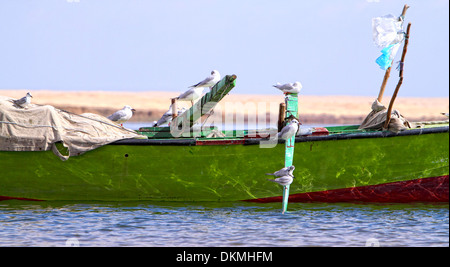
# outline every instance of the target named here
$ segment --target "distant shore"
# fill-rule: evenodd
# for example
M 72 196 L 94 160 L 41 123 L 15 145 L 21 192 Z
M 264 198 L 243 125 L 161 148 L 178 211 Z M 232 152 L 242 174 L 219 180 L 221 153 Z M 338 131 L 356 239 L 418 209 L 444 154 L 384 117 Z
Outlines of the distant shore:
M 72 92 L 41 90 L 32 92 L 33 97 L 32 102 L 38 104 L 49 105 L 78 114 L 85 113 L 94 113 L 106 116 L 128 104 L 137 110 L 130 122 L 151 122 L 160 118 L 170 105 L 170 98 L 178 96 L 180 92 L 120 92 L 98 91 L 84 91 Z M 299 99 L 300 121 L 305 124 L 359 124 L 371 110 L 371 106 L 376 97 L 346 96 L 305 96 L 301 95 Z M 224 115 L 231 113 L 235 116 L 256 113 L 268 116 L 277 116 L 279 103 L 284 102 L 284 95 L 248 95 L 231 93 L 225 97 L 215 111 L 222 111 Z M 443 120 L 448 118 L 439 113 L 449 111 L 449 97 L 431 98 L 405 97 L 398 96 L 393 107 L 400 111 L 403 116 L 412 121 Z M 27 91 L 23 90 L 0 90 L 0 95 L 16 98 L 24 96 Z M 179 102 L 180 107 L 190 107 L 190 102 Z M 385 106 L 389 105 L 390 97 L 386 96 L 383 102 Z

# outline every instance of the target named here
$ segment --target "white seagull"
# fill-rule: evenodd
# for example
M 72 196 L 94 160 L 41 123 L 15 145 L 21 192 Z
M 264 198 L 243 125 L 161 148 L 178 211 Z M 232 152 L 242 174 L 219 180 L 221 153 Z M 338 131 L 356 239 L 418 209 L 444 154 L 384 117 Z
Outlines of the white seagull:
M 268 180 L 279 184 L 283 186 L 290 185 L 293 181 L 293 179 L 294 177 L 290 175 L 287 175 L 273 179 L 266 179 Z
M 201 97 L 203 92 L 203 87 L 194 87 L 181 94 L 178 97 L 174 98 L 180 101 L 191 101 L 191 105 L 193 106 L 194 101 Z
M 137 111 L 126 104 L 122 109 L 115 112 L 109 116 L 107 118 L 123 126 L 123 123 L 129 120 L 132 116 L 134 111 Z
M 266 175 L 270 175 L 279 177 L 284 176 L 288 176 L 286 175 L 293 176 L 293 172 L 295 168 L 295 166 L 291 165 L 293 166 L 285 167 L 273 173 L 266 173 Z
M 194 85 L 190 86 L 190 88 L 208 87 L 211 89 L 216 83 L 220 81 L 221 77 L 220 73 L 216 70 L 212 70 L 210 76 L 206 78 L 202 81 Z
M 301 124 L 295 119 L 293 119 L 290 124 L 289 124 L 282 128 L 282 129 L 277 135 L 277 137 L 282 139 L 287 140 L 294 136 L 297 132 L 299 128 L 299 124 Z
M 276 88 L 277 88 L 285 93 L 299 93 L 302 88 L 302 84 L 301 83 L 297 81 L 298 82 L 282 84 L 278 83 L 276 85 L 272 85 Z
M 13 100 L 13 103 L 22 108 L 26 108 L 31 102 L 31 98 L 32 96 L 29 92 L 25 95 L 27 96 L 21 97 L 23 98 L 17 100 Z
M 172 105 L 170 105 L 169 110 L 163 114 L 161 118 L 158 121 L 154 123 L 153 127 L 158 127 L 165 124 L 170 122 L 171 120 L 172 122 Z M 177 115 L 179 115 L 187 110 L 183 107 L 182 109 L 177 112 Z

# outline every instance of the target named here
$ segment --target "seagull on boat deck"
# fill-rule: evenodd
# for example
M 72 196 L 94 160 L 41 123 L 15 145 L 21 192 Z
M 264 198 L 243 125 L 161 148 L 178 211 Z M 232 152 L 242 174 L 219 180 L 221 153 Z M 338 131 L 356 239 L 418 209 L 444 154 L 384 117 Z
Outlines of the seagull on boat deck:
M 268 180 L 279 184 L 283 186 L 290 185 L 293 181 L 294 177 L 290 175 L 287 175 L 273 179 L 266 179 Z
M 127 105 L 125 105 L 122 109 L 115 112 L 109 116 L 107 118 L 119 124 L 123 127 L 123 123 L 127 121 L 131 118 L 133 114 L 136 110 Z
M 288 176 L 293 176 L 293 172 L 295 168 L 295 166 L 291 165 L 293 166 L 285 167 L 273 173 L 266 173 L 266 175 L 270 175 L 278 177 L 285 176 L 290 175 Z
M 191 101 L 191 105 L 193 106 L 194 101 L 201 97 L 203 92 L 203 87 L 194 87 L 181 94 L 178 97 L 174 98 L 180 101 Z
M 171 120 L 172 122 L 172 106 L 171 104 L 167 112 L 165 112 L 159 120 L 153 124 L 153 127 L 158 127 L 165 124 L 170 122 Z M 178 110 L 177 115 L 179 115 L 186 111 L 186 108 L 183 107 L 181 110 Z
M 299 129 L 299 124 L 300 124 L 296 119 L 292 119 L 291 123 L 282 128 L 280 132 L 277 135 L 277 137 L 282 139 L 287 140 L 294 136 L 296 134 Z
M 211 73 L 211 75 L 200 82 L 194 85 L 190 86 L 190 88 L 208 87 L 211 89 L 216 83 L 220 81 L 221 77 L 220 73 L 216 70 L 212 70 Z
M 276 88 L 277 88 L 282 91 L 286 94 L 287 93 L 299 93 L 302 88 L 302 84 L 299 82 L 293 82 L 295 83 L 290 83 L 282 84 L 278 83 L 275 85 L 272 86 Z
M 25 95 L 27 96 L 21 97 L 23 98 L 17 100 L 13 100 L 13 103 L 22 108 L 26 108 L 31 102 L 31 98 L 32 96 L 29 92 Z

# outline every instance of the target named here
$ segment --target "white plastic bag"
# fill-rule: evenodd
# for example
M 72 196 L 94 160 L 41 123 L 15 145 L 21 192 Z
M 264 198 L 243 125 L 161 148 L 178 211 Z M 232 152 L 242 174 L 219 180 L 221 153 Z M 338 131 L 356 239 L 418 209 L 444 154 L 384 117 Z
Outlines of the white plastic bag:
M 374 18 L 372 20 L 373 36 L 373 40 L 376 45 L 381 48 L 384 48 L 392 44 L 401 43 L 399 42 L 403 41 L 404 36 L 402 26 L 403 28 L 403 20 L 400 20 L 396 17 L 392 15 L 386 15 L 386 16 Z

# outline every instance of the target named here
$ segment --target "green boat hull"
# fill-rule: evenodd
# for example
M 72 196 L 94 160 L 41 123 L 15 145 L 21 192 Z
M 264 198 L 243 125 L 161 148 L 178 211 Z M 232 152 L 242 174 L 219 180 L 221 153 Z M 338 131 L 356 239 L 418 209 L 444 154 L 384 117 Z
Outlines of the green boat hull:
M 10 152 L 0 151 L 0 163 L 2 171 L 0 181 L 0 199 L 100 201 L 125 201 L 146 200 L 169 201 L 281 201 L 282 187 L 267 180 L 266 174 L 284 167 L 285 146 L 282 141 L 272 148 L 263 148 L 259 146 L 260 139 L 235 138 L 231 139 L 198 139 L 154 140 L 127 140 L 104 146 L 63 162 L 50 151 L 36 152 Z M 414 186 L 400 201 L 431 201 L 448 202 L 449 148 L 449 135 L 447 126 L 420 130 L 410 130 L 397 134 L 383 132 L 304 137 L 296 138 L 293 164 L 296 168 L 294 181 L 290 187 L 290 201 L 337 201 L 334 192 L 347 191 L 345 201 L 357 201 L 396 202 L 394 184 L 404 188 L 406 183 L 435 179 L 430 194 L 437 197 L 422 198 L 423 193 Z M 375 191 L 376 196 L 362 198 L 353 192 L 357 189 L 371 189 L 380 187 L 387 188 L 382 190 L 385 198 Z M 321 199 L 314 199 L 314 193 L 321 193 Z

